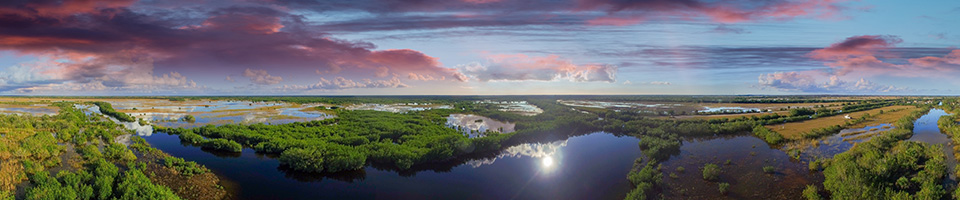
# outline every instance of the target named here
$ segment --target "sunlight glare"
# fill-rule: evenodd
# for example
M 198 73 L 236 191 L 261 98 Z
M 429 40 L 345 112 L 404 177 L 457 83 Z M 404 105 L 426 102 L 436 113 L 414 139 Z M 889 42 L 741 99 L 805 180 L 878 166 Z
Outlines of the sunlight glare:
M 552 157 L 547 156 L 547 157 L 542 158 L 541 163 L 542 161 L 542 166 L 545 168 L 551 168 L 554 163 L 554 161 Z

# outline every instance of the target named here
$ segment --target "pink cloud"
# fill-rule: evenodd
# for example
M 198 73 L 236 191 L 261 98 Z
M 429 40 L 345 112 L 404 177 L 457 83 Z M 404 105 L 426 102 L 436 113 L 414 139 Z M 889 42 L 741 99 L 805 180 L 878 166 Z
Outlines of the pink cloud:
M 894 47 L 897 44 L 901 43 L 903 41 L 899 37 L 890 35 L 863 35 L 861 36 L 855 36 L 846 38 L 844 41 L 833 44 L 826 48 L 815 50 L 808 54 L 811 58 L 828 60 L 829 59 L 840 59 L 855 56 L 874 55 L 878 50 L 882 50 Z
M 815 50 L 807 54 L 809 57 L 826 61 L 825 65 L 831 67 L 831 74 L 843 76 L 854 73 L 863 76 L 888 75 L 892 76 L 911 77 L 928 76 L 932 74 L 941 75 L 951 75 L 960 72 L 960 53 L 957 49 L 943 57 L 934 57 L 930 56 L 919 58 L 910 58 L 906 64 L 898 64 L 886 62 L 882 58 L 899 56 L 884 52 L 903 42 L 899 37 L 887 35 L 865 35 L 850 37 L 841 42 L 836 43 L 822 49 Z
M 602 25 L 623 26 L 637 24 L 641 23 L 645 20 L 640 17 L 600 17 L 598 18 L 591 19 L 587 21 L 587 24 L 592 25 Z
M 627 22 L 629 18 L 642 19 L 649 16 L 671 16 L 687 18 L 705 17 L 715 22 L 734 23 L 763 20 L 787 20 L 799 17 L 812 17 L 824 19 L 835 18 L 846 8 L 837 5 L 848 0 L 813 0 L 803 1 L 795 0 L 747 1 L 711 1 L 691 0 L 675 1 L 653 0 L 625 1 L 611 0 L 578 0 L 577 11 L 588 11 L 605 10 L 611 14 L 626 15 L 631 16 L 618 18 L 620 22 Z M 613 23 L 604 25 L 620 25 L 623 23 Z
M 467 3 L 478 4 L 496 3 L 504 0 L 460 0 Z
M 493 81 L 526 81 L 530 80 L 539 81 L 546 81 L 567 80 L 577 82 L 615 82 L 617 67 L 611 65 L 591 64 L 578 65 L 554 55 L 542 57 L 535 57 L 522 54 L 517 54 L 513 55 L 499 55 L 489 56 L 487 62 L 483 64 L 477 63 L 461 66 L 459 69 L 465 76 L 482 82 Z
M 960 68 L 960 50 L 952 50 L 951 53 L 943 57 L 933 57 L 931 56 L 911 59 L 907 60 L 912 64 L 918 66 L 930 68 L 936 68 L 941 70 L 945 70 L 949 68 Z
M 271 72 L 279 75 L 250 76 L 256 84 L 276 84 L 281 80 L 280 75 L 316 72 L 354 78 L 386 77 L 390 75 L 413 73 L 432 77 L 436 80 L 464 81 L 463 76 L 454 69 L 446 68 L 434 58 L 416 50 L 406 49 L 376 50 L 376 46 L 368 42 L 342 40 L 328 37 L 325 33 L 311 29 L 301 16 L 290 14 L 285 10 L 262 6 L 248 6 L 214 7 L 194 13 L 171 11 L 174 15 L 140 11 L 149 9 L 131 9 L 132 1 L 67 0 L 56 3 L 0 3 L 0 19 L 8 23 L 30 25 L 28 29 L 0 29 L 0 50 L 8 50 L 18 54 L 45 57 L 66 62 L 47 66 L 43 73 L 51 73 L 56 81 L 85 83 L 107 79 L 104 83 L 108 88 L 120 84 L 138 85 L 146 82 L 116 81 L 116 77 L 103 78 L 119 71 L 136 71 L 146 68 L 117 60 L 117 52 L 124 52 L 150 64 L 149 70 L 160 69 L 167 72 L 190 71 L 211 74 L 265 66 L 271 66 Z M 179 77 L 168 73 L 166 80 L 162 74 L 153 83 L 164 85 Z M 58 10 L 46 13 L 38 11 L 46 8 Z

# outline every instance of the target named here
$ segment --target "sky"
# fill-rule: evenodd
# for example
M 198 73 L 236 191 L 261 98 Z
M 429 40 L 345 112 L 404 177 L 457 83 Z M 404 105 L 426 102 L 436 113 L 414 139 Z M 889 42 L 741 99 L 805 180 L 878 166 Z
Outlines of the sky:
M 712 95 L 801 94 L 959 95 L 960 87 L 960 0 L 903 1 L 899 0 L 443 0 L 10 0 L 0 2 L 0 95 L 514 95 L 537 94 L 707 94 Z

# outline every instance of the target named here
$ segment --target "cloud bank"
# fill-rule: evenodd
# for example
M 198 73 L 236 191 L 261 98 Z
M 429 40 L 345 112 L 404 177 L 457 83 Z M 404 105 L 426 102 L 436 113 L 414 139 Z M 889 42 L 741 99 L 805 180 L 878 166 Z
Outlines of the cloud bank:
M 519 54 L 514 55 L 497 55 L 488 57 L 487 63 L 473 63 L 461 66 L 458 69 L 470 79 L 482 82 L 497 81 L 552 81 L 565 80 L 575 82 L 603 82 L 612 83 L 616 81 L 617 67 L 612 65 L 592 64 L 577 65 L 568 60 L 562 59 L 558 56 L 553 55 L 541 57 L 536 57 Z

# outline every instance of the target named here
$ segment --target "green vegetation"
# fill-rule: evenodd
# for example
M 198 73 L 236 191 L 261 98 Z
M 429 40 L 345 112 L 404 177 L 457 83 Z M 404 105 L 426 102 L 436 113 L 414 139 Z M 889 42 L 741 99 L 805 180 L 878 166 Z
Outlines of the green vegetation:
M 819 138 L 820 137 L 834 134 L 844 129 L 844 127 L 840 125 L 836 125 L 832 126 L 815 129 L 808 132 L 801 133 L 801 134 L 804 138 L 811 139 Z
M 958 100 L 953 99 L 949 100 L 945 100 L 944 105 L 940 107 L 947 112 L 951 113 L 951 115 L 942 116 L 938 121 L 938 126 L 941 132 L 949 136 L 952 142 L 954 151 L 954 155 L 951 155 L 956 158 L 960 158 L 960 122 L 960 104 L 958 104 Z M 960 169 L 955 173 L 960 175 Z
M 920 142 L 901 141 L 912 136 L 913 122 L 925 112 L 915 112 L 897 121 L 896 128 L 874 137 L 867 141 L 856 145 L 846 152 L 836 155 L 824 171 L 825 178 L 824 185 L 834 199 L 880 199 L 895 198 L 940 199 L 947 193 L 940 183 L 946 175 L 946 168 L 945 159 L 940 147 L 928 145 Z
M 219 138 L 215 138 L 217 139 L 212 139 L 206 140 L 201 143 L 202 148 L 210 149 L 215 150 L 231 152 L 242 152 L 242 145 L 236 142 L 230 140 Z
M 728 193 L 728 189 L 730 185 L 729 183 L 723 182 L 718 184 L 720 194 L 726 195 Z
M 823 198 L 819 193 L 819 188 L 815 185 L 807 185 L 803 191 L 802 193 L 805 199 L 810 200 L 822 200 Z
M 821 170 L 822 165 L 823 161 L 824 160 L 818 159 L 817 159 L 810 161 L 808 164 L 808 169 L 811 171 L 817 171 Z
M 502 144 L 522 140 L 538 134 L 551 133 L 555 130 L 590 129 L 596 117 L 570 110 L 552 101 L 530 101 L 543 109 L 546 113 L 532 117 L 525 117 L 488 108 L 489 104 L 479 104 L 471 102 L 461 102 L 455 104 L 460 110 L 446 109 L 437 109 L 417 112 L 399 113 L 359 110 L 354 111 L 339 109 L 334 111 L 338 117 L 319 121 L 301 122 L 278 125 L 266 125 L 265 124 L 206 126 L 189 129 L 175 128 L 157 128 L 156 131 L 177 134 L 184 143 L 198 144 L 205 147 L 238 152 L 242 146 L 248 146 L 261 153 L 275 153 L 281 155 L 281 163 L 299 171 L 332 172 L 357 169 L 370 163 L 375 163 L 400 169 L 407 169 L 414 165 L 446 160 L 468 154 L 499 150 Z M 462 112 L 482 113 L 494 119 L 516 121 L 518 131 L 506 134 L 495 134 L 477 138 L 469 138 L 460 132 L 445 125 L 446 115 Z M 315 162 L 296 161 L 296 159 L 304 159 Z M 229 144 L 221 141 L 234 142 Z
M 103 155 L 107 158 L 116 160 L 122 163 L 133 161 L 137 159 L 136 155 L 134 155 L 132 151 L 121 144 L 114 143 L 106 146 L 103 150 Z
M 196 120 L 194 116 L 190 115 L 186 115 L 182 118 L 182 122 L 183 121 L 191 123 L 194 123 Z
M 23 199 L 179 199 L 178 194 L 165 185 L 161 184 L 151 175 L 157 172 L 145 166 L 155 161 L 141 158 L 131 149 L 138 149 L 136 142 L 129 147 L 114 142 L 115 137 L 131 133 L 117 124 L 94 115 L 86 115 L 69 102 L 51 103 L 59 108 L 59 114 L 50 116 L 12 115 L 0 115 L 0 194 L 0 199 L 12 199 L 16 185 L 27 180 L 30 184 L 22 185 Z M 105 114 L 114 112 L 109 104 L 99 103 Z M 78 156 L 60 158 L 68 149 L 73 149 Z M 59 168 L 57 175 L 51 175 L 52 168 Z
M 209 172 L 209 169 L 192 161 L 186 161 L 181 158 L 173 157 L 166 157 L 163 162 L 166 167 L 175 169 L 179 174 L 186 176 L 191 176 L 204 173 Z
M 753 132 L 754 134 L 762 139 L 768 143 L 773 145 L 781 143 L 784 139 L 783 136 L 761 125 L 758 125 L 754 127 Z
M 762 166 L 762 170 L 764 171 L 764 173 L 772 174 L 770 173 L 775 173 L 776 169 L 775 167 L 771 166 L 765 166 L 763 168 Z
M 354 147 L 329 145 L 331 146 L 303 148 L 294 148 L 283 152 L 279 159 L 280 163 L 297 170 L 313 172 L 334 171 L 355 170 L 361 168 L 365 163 L 367 156 L 355 150 L 349 149 Z
M 705 164 L 702 170 L 703 179 L 709 181 L 718 181 L 720 177 L 721 170 L 719 166 L 715 164 Z
M 140 165 L 134 165 L 122 173 L 114 164 L 101 159 L 93 162 L 87 168 L 76 173 L 68 171 L 62 171 L 55 177 L 49 177 L 48 172 L 43 171 L 33 174 L 30 180 L 34 186 L 27 189 L 26 199 L 151 199 L 180 199 L 169 189 L 163 186 L 153 184 L 143 173 Z
M 822 107 L 789 109 L 789 115 L 769 114 L 735 118 L 703 119 L 686 120 L 650 117 L 649 113 L 627 110 L 620 112 L 598 109 L 577 110 L 559 104 L 550 97 L 532 97 L 524 99 L 544 110 L 543 115 L 525 116 L 498 110 L 498 105 L 473 102 L 479 97 L 391 97 L 380 98 L 368 97 L 214 97 L 214 99 L 238 99 L 258 101 L 283 101 L 303 103 L 327 103 L 336 108 L 346 103 L 383 103 L 426 102 L 453 105 L 455 109 L 437 109 L 417 112 L 399 113 L 338 109 L 324 110 L 338 117 L 324 120 L 276 125 L 265 124 L 206 126 L 187 129 L 155 127 L 157 131 L 178 135 L 182 142 L 218 151 L 239 152 L 246 146 L 260 153 L 275 154 L 282 165 L 298 171 L 327 173 L 360 169 L 371 164 L 401 170 L 416 166 L 498 151 L 502 147 L 533 140 L 541 136 L 569 136 L 594 131 L 603 131 L 640 138 L 638 145 L 645 157 L 636 160 L 626 179 L 634 186 L 626 199 L 651 199 L 657 197 L 663 186 L 663 175 L 659 163 L 679 154 L 683 138 L 690 137 L 751 133 L 772 145 L 788 142 L 782 135 L 762 126 L 767 125 L 800 121 L 893 105 L 908 104 L 908 98 L 885 100 L 825 100 L 807 98 L 730 97 L 704 98 L 657 96 L 644 99 L 662 99 L 666 102 L 827 102 L 843 103 L 842 109 Z M 104 198 L 136 198 L 127 194 L 135 187 L 148 192 L 134 193 L 142 198 L 163 199 L 174 198 L 167 195 L 181 190 L 171 190 L 154 180 L 156 171 L 148 171 L 156 165 L 175 172 L 176 177 L 193 177 L 210 173 L 208 169 L 193 162 L 163 155 L 152 161 L 143 157 L 157 151 L 136 138 L 129 148 L 112 142 L 114 137 L 129 133 L 115 124 L 100 118 L 81 115 L 64 115 L 37 117 L 0 117 L 0 127 L 16 131 L 0 136 L 0 197 L 11 194 L 16 183 L 27 180 L 41 182 L 48 186 L 28 189 L 34 195 L 61 194 L 67 199 Z M 912 129 L 912 120 L 909 125 L 898 123 L 897 129 L 860 144 L 828 163 L 818 160 L 810 162 L 810 170 L 816 170 L 825 166 L 825 187 L 836 198 L 872 199 L 865 191 L 876 195 L 903 194 L 919 197 L 935 197 L 946 195 L 943 188 L 938 189 L 928 183 L 939 176 L 935 172 L 942 164 L 927 146 L 900 141 L 904 130 Z M 498 120 L 516 123 L 516 132 L 469 139 L 459 131 L 445 126 L 445 117 L 454 113 L 478 114 Z M 73 171 L 77 174 L 101 168 L 91 168 L 94 163 L 102 161 L 114 165 L 116 173 L 87 172 L 92 179 L 42 175 L 45 170 L 61 164 L 58 156 L 66 149 L 57 142 L 74 145 L 85 169 Z M 133 117 L 116 111 L 106 102 L 95 102 L 105 114 L 124 121 L 135 121 Z M 710 181 L 720 181 L 721 168 L 716 163 L 703 166 L 703 179 Z M 76 179 L 90 188 L 75 187 L 73 193 L 48 189 L 77 183 Z M 836 126 L 808 133 L 809 139 L 836 132 Z M 581 97 L 587 99 L 638 99 L 634 97 Z M 719 191 L 725 194 L 729 188 L 729 183 L 718 183 Z M 64 104 L 66 112 L 78 112 L 72 105 Z M 768 174 L 776 170 L 771 165 L 762 168 Z M 677 167 L 671 178 L 684 171 L 683 167 Z M 170 98 L 180 101 L 200 98 L 194 97 Z M 515 97 L 497 97 L 497 100 L 515 100 Z M 194 121 L 193 116 L 185 116 L 182 121 Z M 836 183 L 857 183 L 843 186 Z M 111 172 L 107 166 L 100 171 Z M 815 185 L 812 192 L 818 196 Z M 62 121 L 50 123 L 43 120 Z M 860 191 L 854 187 L 868 188 Z
M 135 122 L 136 120 L 137 119 L 125 113 L 120 112 L 115 110 L 114 109 L 110 103 L 99 101 L 95 101 L 97 102 L 92 102 L 90 103 L 94 104 L 99 107 L 99 111 L 104 114 L 115 118 L 120 121 L 127 122 Z
M 654 161 L 650 161 L 645 164 L 644 165 L 642 159 L 637 159 L 634 163 L 633 168 L 628 175 L 628 179 L 635 187 L 627 195 L 625 199 L 634 200 L 644 200 L 653 198 L 655 192 L 662 187 L 662 183 L 663 175 L 661 171 L 661 166 Z

